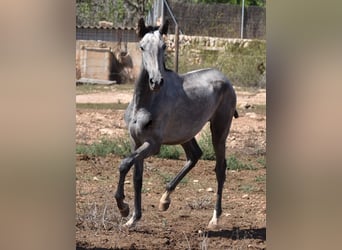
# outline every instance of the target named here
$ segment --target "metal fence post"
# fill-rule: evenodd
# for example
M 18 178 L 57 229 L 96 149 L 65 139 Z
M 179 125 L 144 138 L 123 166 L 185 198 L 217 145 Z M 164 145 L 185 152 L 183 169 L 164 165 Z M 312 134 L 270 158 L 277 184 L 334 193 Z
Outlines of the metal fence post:
M 243 39 L 243 35 L 244 27 L 243 28 L 244 24 L 244 0 L 242 0 L 242 4 L 241 19 L 241 37 L 240 35 L 241 39 Z
M 177 23 L 175 26 L 175 72 L 178 73 L 178 63 L 179 47 L 179 28 Z

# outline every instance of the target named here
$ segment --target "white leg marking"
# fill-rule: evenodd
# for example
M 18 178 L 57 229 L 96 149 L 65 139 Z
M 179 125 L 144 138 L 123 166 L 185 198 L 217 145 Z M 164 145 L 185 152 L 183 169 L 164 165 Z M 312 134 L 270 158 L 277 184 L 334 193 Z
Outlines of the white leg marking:
M 160 200 L 159 206 L 159 210 L 164 211 L 166 211 L 168 208 L 171 202 L 170 197 L 171 192 L 167 191 L 162 195 L 162 196 Z
M 130 228 L 135 226 L 137 221 L 135 218 L 134 212 L 132 216 L 124 225 L 124 227 L 126 227 Z
M 214 210 L 212 219 L 210 221 L 208 225 L 208 228 L 211 229 L 216 229 L 218 225 L 218 219 L 217 215 L 216 210 Z

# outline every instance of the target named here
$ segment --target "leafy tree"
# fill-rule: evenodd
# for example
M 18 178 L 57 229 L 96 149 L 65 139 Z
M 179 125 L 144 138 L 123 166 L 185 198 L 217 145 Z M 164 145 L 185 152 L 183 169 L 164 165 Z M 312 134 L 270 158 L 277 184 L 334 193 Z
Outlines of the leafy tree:
M 228 3 L 234 5 L 240 5 L 242 4 L 242 0 L 192 0 L 192 2 L 197 3 Z M 245 0 L 245 6 L 258 6 L 265 7 L 266 4 L 266 0 Z
M 154 1 L 155 0 L 76 0 L 76 21 L 77 25 L 97 25 L 99 21 L 103 20 L 113 22 L 117 26 L 124 25 L 130 26 L 135 24 L 141 16 L 145 16 L 150 9 Z M 237 5 L 241 5 L 242 0 L 183 0 L 180 2 L 199 3 L 227 3 Z M 267 0 L 245 0 L 245 6 L 265 6 Z M 181 1 L 179 0 L 172 0 L 175 1 Z
M 96 25 L 99 21 L 103 20 L 112 22 L 116 25 L 134 25 L 140 17 L 146 15 L 152 4 L 154 0 L 76 0 L 76 23 L 79 25 Z

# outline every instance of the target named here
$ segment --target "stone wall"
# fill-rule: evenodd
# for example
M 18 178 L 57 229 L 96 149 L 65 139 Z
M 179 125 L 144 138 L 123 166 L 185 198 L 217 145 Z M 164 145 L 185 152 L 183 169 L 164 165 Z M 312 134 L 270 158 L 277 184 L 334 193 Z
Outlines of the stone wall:
M 241 39 L 230 39 L 217 37 L 180 35 L 179 62 L 179 72 L 183 73 L 191 70 L 209 67 L 215 67 L 221 70 L 238 85 L 245 86 L 265 86 L 265 71 L 260 73 L 259 69 L 266 66 L 266 41 L 261 40 Z M 141 54 L 138 43 L 92 41 L 76 40 L 76 71 L 77 79 L 82 78 L 97 78 L 95 77 L 105 78 L 99 80 L 114 80 L 119 83 L 134 82 L 140 72 L 141 62 Z M 174 69 L 175 39 L 175 35 L 169 34 L 166 38 L 167 49 L 166 56 L 166 66 L 171 69 Z M 85 55 L 85 51 L 102 51 L 108 55 L 94 53 L 87 53 L 88 56 L 92 56 L 94 60 L 90 61 Z M 90 75 L 96 71 L 97 75 Z M 95 69 L 101 70 L 99 74 Z M 87 65 L 87 72 L 84 70 Z M 260 81 L 263 76 L 263 82 Z M 88 68 L 93 66 L 93 69 Z
M 191 47 L 195 47 L 211 49 L 215 49 L 219 50 L 224 49 L 228 46 L 232 44 L 235 44 L 241 47 L 247 47 L 251 42 L 256 40 L 248 39 L 239 39 L 225 38 L 219 37 L 199 36 L 179 35 L 179 41 L 180 49 L 182 49 L 190 46 Z M 175 35 L 171 34 L 168 34 L 167 37 L 166 42 L 168 46 L 169 49 L 173 51 L 175 48 Z
M 223 72 L 228 78 L 232 80 L 233 84 L 246 87 L 265 87 L 266 83 L 266 41 L 262 40 L 248 39 L 232 39 L 216 37 L 200 36 L 190 36 L 180 35 L 179 44 L 179 64 L 178 73 L 184 73 L 193 70 L 204 68 L 217 68 Z M 171 69 L 174 69 L 175 51 L 175 35 L 168 35 L 166 41 L 167 46 L 166 61 L 166 66 Z

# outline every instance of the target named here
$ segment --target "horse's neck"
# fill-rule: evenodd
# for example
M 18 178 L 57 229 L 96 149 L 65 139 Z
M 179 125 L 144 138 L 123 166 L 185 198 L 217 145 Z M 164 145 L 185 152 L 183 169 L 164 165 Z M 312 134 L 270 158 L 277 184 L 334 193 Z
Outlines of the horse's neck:
M 150 90 L 149 85 L 149 81 L 148 72 L 144 69 L 142 68 L 137 81 L 136 84 L 134 92 L 134 97 L 135 109 L 138 110 L 142 108 L 144 108 L 148 109 L 152 101 L 154 93 Z

